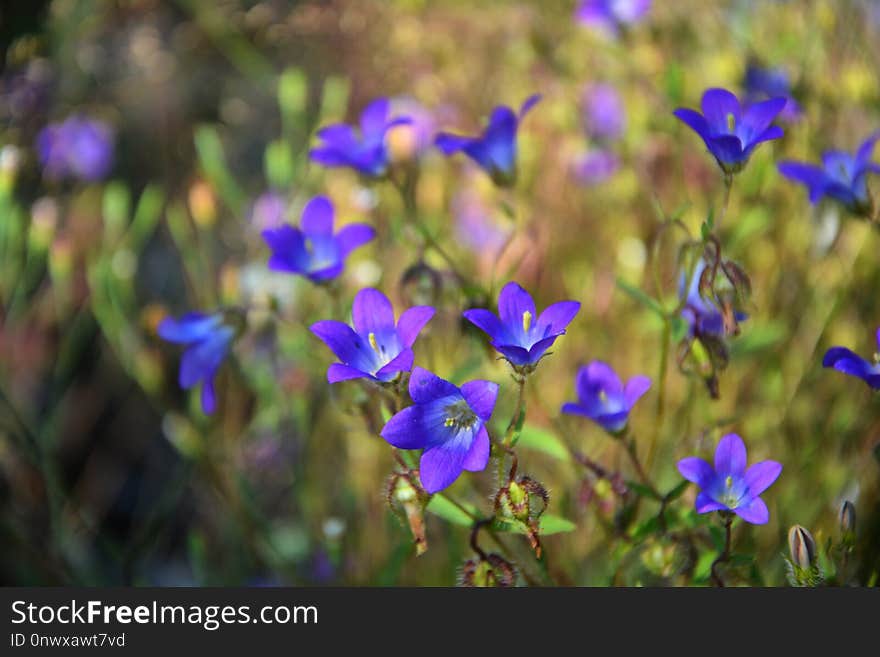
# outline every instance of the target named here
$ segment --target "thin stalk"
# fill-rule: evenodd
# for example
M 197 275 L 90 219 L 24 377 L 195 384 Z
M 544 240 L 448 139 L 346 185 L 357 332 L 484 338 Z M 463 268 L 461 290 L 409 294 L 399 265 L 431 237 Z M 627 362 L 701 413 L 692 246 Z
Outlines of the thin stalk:
M 725 525 L 725 545 L 722 552 L 713 562 L 711 566 L 711 577 L 713 582 L 719 587 L 724 587 L 725 584 L 720 574 L 717 570 L 718 566 L 726 562 L 730 559 L 731 541 L 732 534 L 731 530 L 733 519 L 733 514 L 724 513 Z

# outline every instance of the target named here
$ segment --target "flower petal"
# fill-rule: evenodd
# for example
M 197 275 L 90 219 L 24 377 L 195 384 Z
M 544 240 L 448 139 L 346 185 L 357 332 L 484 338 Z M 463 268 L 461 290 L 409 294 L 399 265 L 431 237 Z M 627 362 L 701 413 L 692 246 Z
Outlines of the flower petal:
M 562 333 L 574 318 L 580 310 L 581 304 L 576 301 L 560 301 L 549 306 L 541 313 L 537 320 L 537 324 L 538 330 L 546 335 L 550 333 L 557 334 Z
M 535 364 L 543 357 L 545 353 L 553 344 L 559 336 L 554 334 L 537 342 L 528 349 L 528 359 L 531 364 Z
M 498 106 L 492 111 L 483 141 L 485 146 L 485 153 L 491 163 L 489 169 L 496 169 L 508 173 L 514 170 L 516 162 L 516 136 L 518 124 L 517 116 L 508 106 Z
M 757 497 L 775 482 L 782 470 L 782 465 L 776 461 L 768 460 L 754 464 L 747 469 L 745 473 L 745 481 L 750 495 Z
M 310 329 L 319 339 L 323 341 L 334 354 L 345 364 L 351 365 L 363 371 L 371 370 L 369 365 L 373 358 L 368 358 L 370 347 L 365 345 L 362 338 L 347 324 L 334 320 L 323 320 L 313 324 Z
M 460 476 L 472 445 L 474 437 L 467 431 L 461 431 L 452 439 L 441 444 L 426 450 L 422 455 L 420 462 L 420 480 L 425 490 L 429 493 L 435 493 L 448 487 Z
M 708 140 L 711 136 L 711 131 L 708 123 L 703 115 L 691 109 L 685 108 L 679 108 L 672 113 L 693 130 L 705 140 Z
M 857 151 L 855 158 L 857 168 L 862 168 L 870 162 L 875 145 L 878 140 L 880 140 L 880 132 L 876 132 L 871 135 L 862 143 Z
M 177 343 L 190 343 L 204 339 L 216 327 L 222 322 L 220 314 L 208 315 L 193 312 L 184 315 L 178 319 L 167 317 L 157 326 L 157 335 L 167 341 Z
M 216 396 L 214 378 L 210 377 L 204 380 L 201 388 L 200 399 L 203 412 L 209 415 L 214 413 L 216 409 Z
M 746 448 L 741 438 L 736 434 L 731 433 L 723 436 L 719 442 L 715 452 L 715 470 L 718 476 L 723 478 L 728 476 L 739 477 L 744 473 L 747 460 Z
M 516 282 L 511 281 L 504 286 L 499 294 L 498 305 L 499 315 L 502 322 L 513 332 L 517 331 L 522 332 L 523 322 L 525 312 L 529 312 L 532 319 L 536 319 L 536 310 L 534 302 L 529 293 Z
M 340 230 L 335 237 L 339 248 L 340 258 L 344 258 L 355 249 L 372 240 L 376 234 L 375 230 L 371 225 L 360 223 L 347 224 Z
M 526 99 L 521 106 L 519 112 L 519 119 L 521 120 L 542 98 L 542 94 L 533 94 Z
M 777 167 L 780 173 L 791 180 L 801 183 L 807 186 L 811 203 L 816 203 L 823 194 L 823 191 L 828 182 L 828 177 L 825 171 L 820 167 L 815 165 L 804 163 L 788 161 L 784 161 L 779 163 Z
M 530 364 L 531 360 L 529 352 L 522 347 L 509 345 L 499 345 L 497 344 L 493 347 L 506 358 L 512 365 L 519 366 Z
M 209 337 L 186 350 L 182 356 L 179 377 L 179 384 L 185 389 L 193 387 L 201 380 L 212 378 L 228 352 L 233 333 L 231 328 L 216 329 Z
M 460 394 L 459 389 L 451 383 L 441 378 L 429 371 L 420 367 L 414 367 L 412 371 L 409 383 L 409 390 L 410 396 L 416 404 L 426 403 L 439 398 Z
M 472 143 L 479 140 L 472 137 L 441 132 L 435 138 L 435 144 L 441 152 L 448 156 L 462 150 Z
M 715 501 L 706 493 L 701 491 L 697 495 L 695 501 L 695 510 L 699 513 L 706 513 L 714 511 L 728 509 L 725 505 Z
M 784 108 L 787 102 L 786 98 L 782 97 L 777 97 L 764 101 L 755 103 L 746 108 L 743 114 L 742 119 L 743 128 L 747 130 L 751 136 L 756 136 L 766 131 L 770 126 L 773 121 Z
M 379 290 L 372 288 L 364 288 L 357 293 L 354 299 L 352 309 L 352 316 L 355 329 L 361 336 L 366 336 L 370 333 L 384 333 L 395 329 L 395 319 L 392 305 L 388 298 Z
M 462 465 L 463 469 L 473 472 L 484 470 L 488 463 L 491 450 L 490 438 L 485 426 L 482 426 L 475 436 L 473 443 Z
M 832 347 L 826 353 L 823 359 L 823 367 L 833 367 L 833 368 L 844 373 L 864 379 L 872 374 L 876 374 L 871 363 L 848 349 L 843 347 Z
M 576 381 L 576 387 L 578 395 L 582 402 L 596 396 L 599 390 L 603 390 L 608 397 L 620 396 L 623 392 L 623 386 L 616 372 L 605 361 L 595 360 L 579 370 Z
M 414 343 L 423 327 L 432 319 L 436 311 L 432 306 L 416 306 L 408 309 L 401 314 L 397 324 L 397 330 L 401 343 L 405 347 L 411 347 Z
M 469 406 L 482 421 L 488 422 L 492 414 L 496 401 L 499 388 L 498 384 L 489 381 L 481 380 L 475 380 L 464 383 L 461 387 L 461 393 Z
M 704 459 L 697 457 L 688 457 L 679 461 L 677 465 L 678 470 L 685 479 L 700 486 L 700 488 L 706 488 L 709 483 L 715 478 L 715 472 L 710 464 Z
M 469 309 L 463 312 L 463 317 L 482 330 L 494 341 L 500 340 L 505 341 L 510 339 L 505 328 L 499 319 L 492 312 L 485 309 Z
M 419 405 L 413 405 L 405 408 L 391 417 L 380 432 L 381 437 L 393 446 L 402 449 L 417 449 L 424 448 L 430 441 L 430 435 L 426 431 L 426 409 Z
M 624 396 L 628 408 L 631 408 L 648 390 L 652 384 L 652 380 L 648 377 L 643 375 L 639 375 L 628 380 L 624 388 Z
M 389 100 L 383 97 L 373 100 L 362 112 L 360 116 L 360 125 L 363 137 L 367 138 L 384 133 L 390 106 Z
M 754 524 L 766 524 L 769 520 L 769 511 L 766 505 L 761 498 L 756 497 L 747 504 L 734 509 L 735 513 L 747 522 Z
M 705 91 L 703 95 L 701 105 L 703 113 L 709 125 L 711 132 L 715 135 L 731 134 L 728 118 L 729 114 L 733 116 L 735 124 L 739 124 L 741 117 L 741 106 L 736 96 L 729 91 L 722 88 L 712 88 Z
M 370 378 L 370 374 L 354 367 L 338 363 L 332 363 L 327 370 L 327 379 L 330 384 L 358 378 Z
M 305 206 L 302 213 L 300 225 L 303 233 L 310 236 L 317 235 L 330 236 L 333 232 L 334 209 L 330 200 L 324 196 L 318 196 L 311 199 Z
M 381 381 L 388 381 L 394 378 L 400 371 L 408 371 L 412 368 L 414 360 L 414 353 L 411 348 L 405 347 L 394 358 L 376 372 L 375 377 Z

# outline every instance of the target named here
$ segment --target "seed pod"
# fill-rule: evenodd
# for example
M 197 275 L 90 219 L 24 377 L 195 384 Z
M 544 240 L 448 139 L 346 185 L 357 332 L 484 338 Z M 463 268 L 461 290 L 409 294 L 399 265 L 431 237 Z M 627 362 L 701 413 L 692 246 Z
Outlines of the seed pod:
M 462 567 L 460 579 L 460 585 L 466 587 L 509 587 L 515 585 L 517 573 L 514 566 L 497 554 L 491 553 L 485 559 L 479 558 L 467 560 Z

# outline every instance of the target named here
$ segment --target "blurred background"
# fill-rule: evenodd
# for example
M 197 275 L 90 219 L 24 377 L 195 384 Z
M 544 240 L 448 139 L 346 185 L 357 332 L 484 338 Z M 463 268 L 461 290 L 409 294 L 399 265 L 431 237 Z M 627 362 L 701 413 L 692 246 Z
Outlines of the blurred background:
M 570 520 L 574 529 L 543 538 L 554 581 L 574 585 L 677 584 L 675 558 L 661 541 L 635 545 L 609 533 L 617 498 L 571 461 L 566 445 L 630 476 L 623 452 L 587 419 L 559 415 L 560 404 L 573 399 L 576 368 L 598 357 L 626 377 L 646 373 L 656 382 L 630 419 L 643 460 L 661 490 L 680 483 L 676 460 L 692 455 L 710 456 L 719 436 L 734 430 L 746 440 L 750 462 L 772 458 L 785 464 L 781 478 L 765 495 L 771 523 L 736 530 L 737 551 L 757 555 L 744 582 L 783 585 L 787 529 L 796 522 L 810 528 L 820 544 L 835 534 L 841 501 L 855 502 L 865 582 L 880 559 L 877 446 L 880 441 L 878 399 L 864 383 L 820 366 L 825 349 L 842 344 L 870 358 L 880 318 L 878 232 L 833 204 L 809 205 L 805 191 L 776 172 L 779 159 L 814 161 L 829 147 L 852 151 L 880 125 L 880 3 L 872 0 L 657 1 L 643 18 L 615 31 L 575 20 L 575 0 L 510 1 L 404 0 L 249 1 L 245 0 L 34 0 L 0 4 L 0 546 L 0 579 L 4 584 L 171 585 L 450 585 L 469 556 L 468 529 L 426 514 L 429 550 L 417 558 L 407 526 L 388 508 L 385 489 L 394 458 L 364 414 L 371 398 L 357 383 L 325 384 L 332 355 L 306 328 L 318 319 L 344 319 L 356 290 L 376 285 L 400 307 L 429 301 L 439 312 L 417 342 L 417 363 L 455 382 L 486 377 L 503 385 L 494 420 L 504 428 L 517 398 L 507 367 L 459 317 L 466 307 L 493 307 L 500 286 L 513 278 L 534 293 L 539 308 L 566 297 L 582 301 L 582 311 L 527 385 L 527 427 L 519 467 L 548 487 L 552 512 Z M 753 298 L 713 401 L 701 379 L 681 372 L 663 321 L 632 292 L 638 288 L 673 307 L 677 292 L 676 231 L 660 231 L 664 217 L 678 217 L 694 236 L 723 195 L 722 178 L 699 138 L 671 115 L 677 106 L 698 107 L 703 90 L 715 86 L 758 95 L 748 71 L 770 71 L 791 102 L 780 122 L 786 137 L 760 147 L 736 182 L 719 234 L 726 253 L 751 275 Z M 388 133 L 394 166 L 419 168 L 419 215 L 464 275 L 481 283 L 481 293 L 459 287 L 447 261 L 422 250 L 392 186 L 307 162 L 319 126 L 356 119 L 365 105 L 381 95 L 418 121 Z M 339 223 L 370 222 L 379 237 L 351 257 L 335 297 L 299 277 L 268 272 L 260 229 L 298 220 L 304 203 L 318 193 L 333 199 Z M 211 417 L 177 384 L 180 348 L 160 341 L 155 328 L 164 316 L 231 306 L 246 310 L 247 326 L 218 378 L 219 406 Z M 438 128 L 474 133 L 498 103 L 516 107 L 533 92 L 544 96 L 519 127 L 519 184 L 503 191 L 463 158 L 445 158 L 429 144 Z M 72 131 L 70 120 L 84 122 L 77 162 L 53 165 L 41 156 L 47 125 Z M 448 492 L 488 513 L 494 483 L 490 472 L 462 476 Z M 711 557 L 702 559 L 692 583 L 705 583 Z M 695 491 L 687 491 L 674 513 L 688 514 Z

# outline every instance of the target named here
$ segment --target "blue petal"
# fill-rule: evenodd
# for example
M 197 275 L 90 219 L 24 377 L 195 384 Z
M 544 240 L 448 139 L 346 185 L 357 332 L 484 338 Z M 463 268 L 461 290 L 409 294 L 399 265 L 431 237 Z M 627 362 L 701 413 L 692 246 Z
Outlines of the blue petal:
M 498 106 L 493 110 L 484 137 L 485 151 L 491 163 L 491 168 L 509 174 L 514 171 L 516 162 L 516 136 L 518 124 L 516 114 L 507 106 Z
M 463 317 L 483 331 L 494 341 L 507 341 L 511 339 L 501 321 L 492 312 L 485 309 L 470 309 L 463 312 Z
M 538 316 L 537 325 L 538 332 L 546 335 L 550 333 L 557 334 L 563 333 L 568 325 L 572 321 L 579 311 L 581 304 L 575 301 L 560 301 L 549 306 Z
M 429 371 L 420 367 L 414 367 L 409 382 L 409 390 L 410 396 L 414 402 L 418 404 L 425 403 L 441 398 L 461 394 L 458 388 L 451 383 L 442 379 L 436 375 Z
M 232 329 L 228 327 L 222 327 L 214 332 L 205 339 L 185 351 L 181 360 L 179 379 L 180 385 L 186 389 L 194 386 L 201 380 L 211 378 L 219 367 L 228 352 L 233 335 Z
M 357 368 L 339 363 L 335 363 L 330 365 L 327 371 L 327 375 L 328 383 L 332 384 L 343 381 L 360 378 L 371 378 L 370 374 Z
M 698 457 L 687 457 L 678 462 L 677 467 L 681 475 L 687 480 L 698 485 L 701 488 L 705 489 L 715 477 L 715 473 L 711 465 L 703 459 Z
M 334 209 L 330 200 L 324 196 L 318 196 L 311 199 L 304 208 L 301 217 L 301 228 L 303 233 L 310 237 L 317 236 L 330 236 L 333 232 Z
M 468 471 L 475 472 L 484 470 L 488 464 L 490 456 L 491 448 L 490 438 L 485 426 L 482 426 L 476 435 L 469 451 L 462 465 L 463 469 Z
M 463 136 L 440 132 L 435 139 L 435 145 L 447 156 L 462 150 L 470 144 L 478 140 L 473 137 Z
M 761 498 L 755 497 L 746 504 L 736 507 L 733 511 L 744 520 L 752 524 L 766 524 L 769 520 L 769 511 L 766 505 Z
M 511 335 L 519 343 L 525 343 L 524 318 L 525 312 L 529 313 L 533 321 L 537 320 L 535 304 L 528 292 L 515 282 L 511 281 L 504 286 L 499 294 L 498 307 L 500 319 Z
M 702 98 L 702 110 L 711 131 L 715 135 L 731 134 L 728 118 L 731 114 L 734 118 L 734 125 L 739 125 L 741 118 L 741 106 L 736 96 L 729 91 L 721 88 L 712 88 L 705 91 Z
M 347 225 L 340 230 L 335 237 L 341 258 L 345 258 L 355 249 L 372 240 L 376 234 L 375 229 L 366 224 L 356 223 Z
M 390 105 L 388 98 L 378 98 L 370 103 L 363 111 L 360 117 L 360 125 L 362 134 L 365 138 L 384 134 L 386 124 Z
M 467 382 L 461 386 L 461 393 L 468 405 L 481 420 L 488 422 L 492 414 L 496 401 L 499 388 L 498 384 L 489 381 L 479 380 L 476 380 Z
M 460 476 L 474 441 L 475 437 L 471 430 L 461 430 L 453 438 L 426 450 L 423 454 L 420 461 L 420 481 L 427 492 L 432 494 L 444 489 L 450 485 Z
M 372 288 L 364 288 L 357 293 L 353 301 L 352 316 L 355 329 L 362 336 L 366 336 L 370 333 L 384 333 L 395 330 L 395 319 L 392 305 L 388 298 L 379 290 Z
M 220 315 L 207 315 L 200 313 L 188 313 L 177 319 L 166 317 L 157 328 L 157 334 L 166 341 L 177 343 L 189 343 L 199 341 L 206 337 L 221 323 L 222 319 Z
M 739 478 L 744 474 L 747 460 L 747 455 L 745 446 L 741 438 L 735 433 L 724 435 L 719 442 L 715 452 L 715 470 L 719 478 L 724 478 L 728 476 Z
M 436 311 L 432 306 L 416 306 L 408 309 L 401 314 L 397 324 L 397 330 L 401 344 L 405 347 L 412 347 L 422 329 L 433 317 Z

